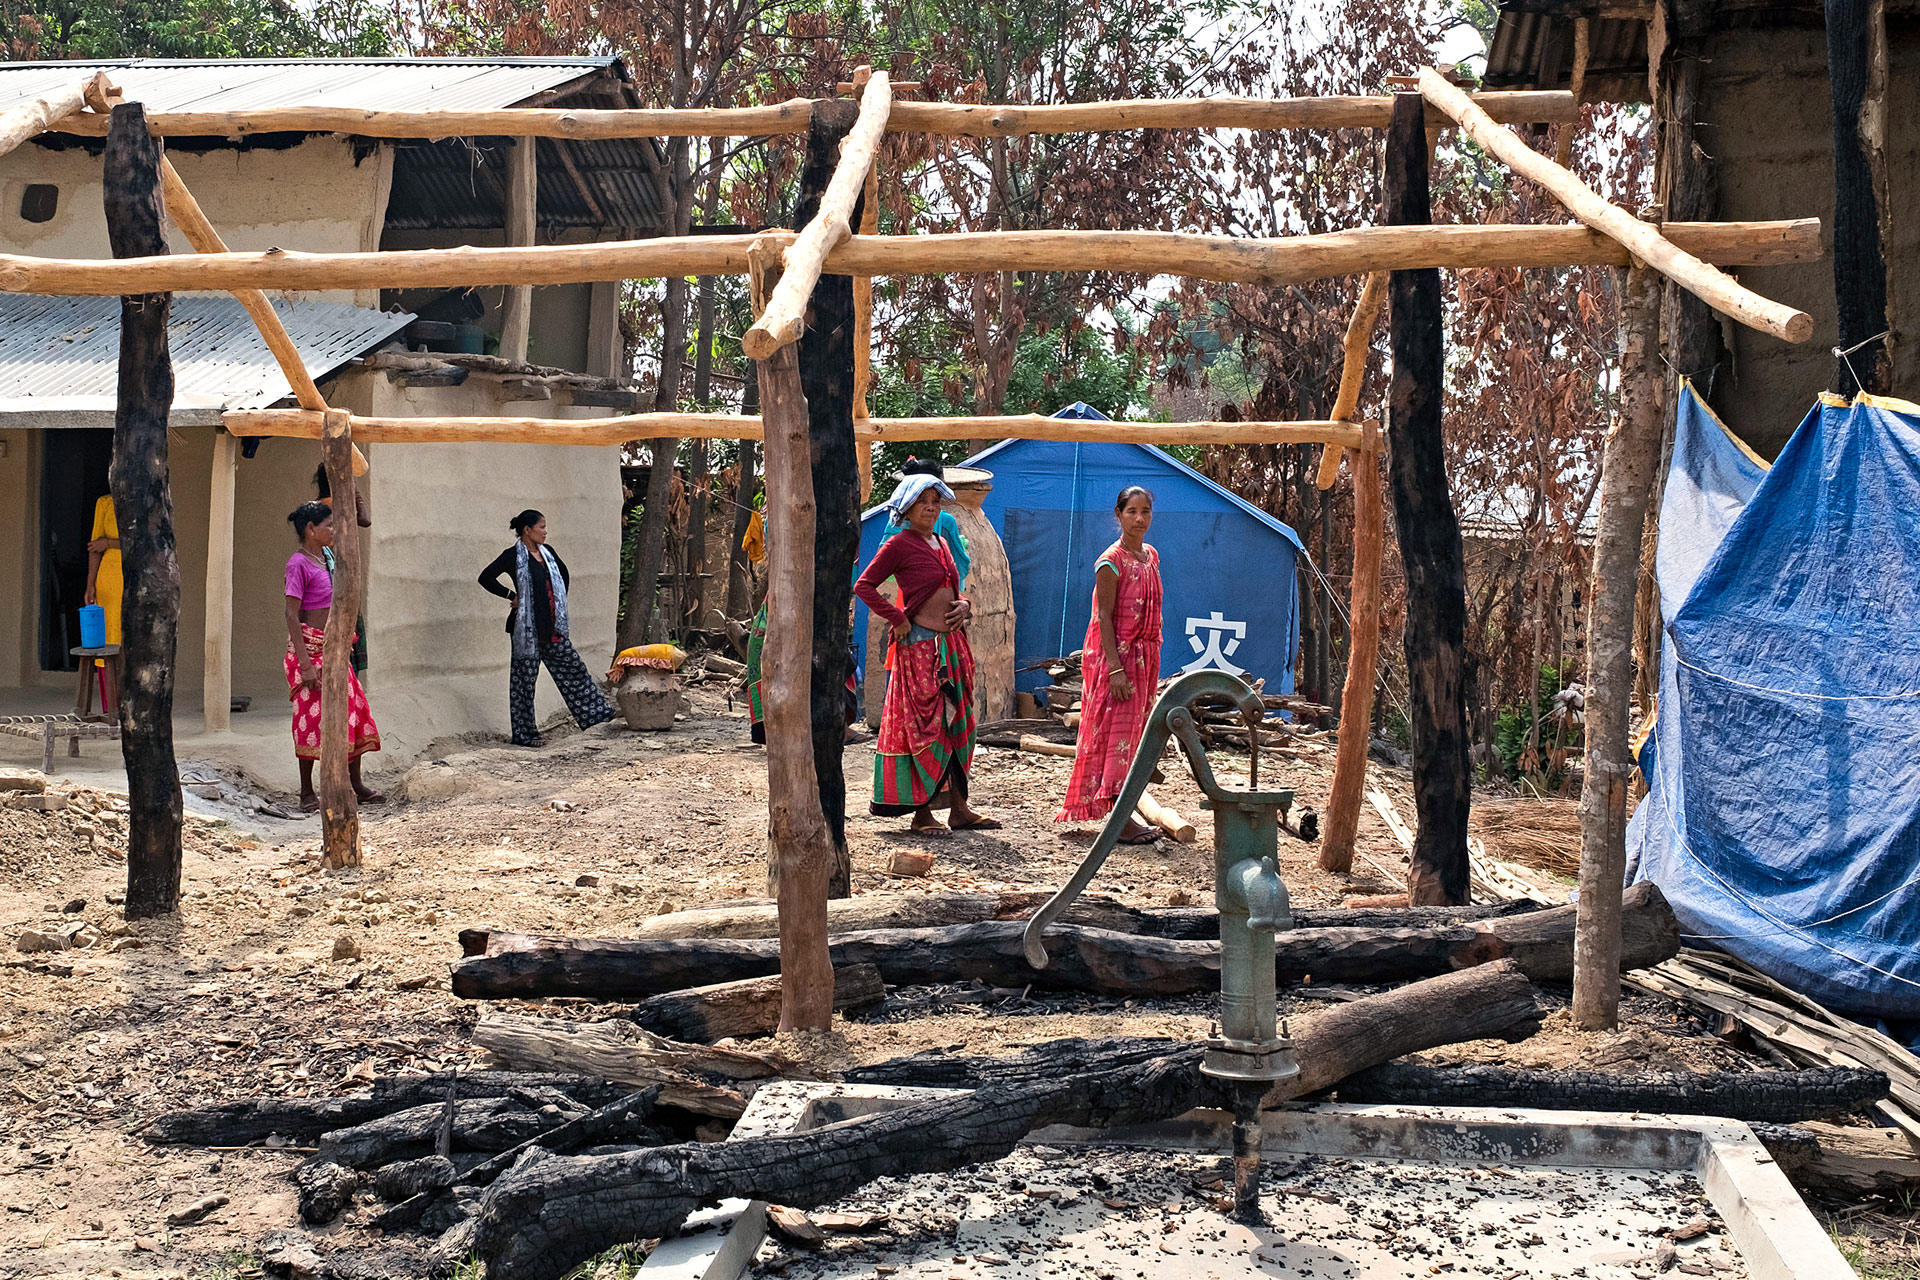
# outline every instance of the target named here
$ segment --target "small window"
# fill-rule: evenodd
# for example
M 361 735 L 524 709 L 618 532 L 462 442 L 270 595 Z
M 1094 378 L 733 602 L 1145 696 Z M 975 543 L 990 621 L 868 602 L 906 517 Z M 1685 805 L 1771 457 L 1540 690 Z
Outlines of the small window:
M 23 220 L 32 223 L 44 223 L 50 221 L 55 215 L 58 203 L 58 187 L 52 184 L 34 183 L 26 186 L 21 200 L 20 215 Z

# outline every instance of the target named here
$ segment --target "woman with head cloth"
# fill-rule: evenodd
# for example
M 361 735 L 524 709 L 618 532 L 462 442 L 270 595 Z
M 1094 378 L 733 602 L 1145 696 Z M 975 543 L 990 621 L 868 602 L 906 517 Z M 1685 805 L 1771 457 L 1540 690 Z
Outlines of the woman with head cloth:
M 869 809 L 876 815 L 913 814 L 913 832 L 998 828 L 1000 824 L 969 806 L 969 774 L 974 741 L 974 661 L 965 635 L 973 607 L 960 593 L 960 575 L 949 547 L 936 532 L 943 498 L 952 499 L 952 491 L 935 475 L 905 475 L 885 507 L 904 530 L 888 539 L 858 579 L 855 594 L 890 625 L 892 678 L 885 701 L 874 764 L 874 797 Z M 902 598 L 897 606 L 878 589 L 889 578 L 897 580 Z M 932 815 L 936 807 L 950 811 L 945 826 Z
M 611 721 L 616 715 L 570 642 L 568 611 L 569 571 L 558 555 L 547 543 L 547 525 L 543 513 L 528 508 L 509 521 L 517 540 L 481 571 L 478 582 L 486 590 L 509 601 L 511 606 L 506 628 L 512 639 L 509 694 L 512 743 L 536 748 L 542 742 L 535 717 L 535 688 L 540 665 L 543 661 L 580 729 Z M 510 578 L 511 587 L 500 584 L 502 575 Z
M 1082 666 L 1084 688 L 1076 754 L 1063 807 L 1055 821 L 1092 821 L 1108 816 L 1122 789 L 1152 705 L 1160 671 L 1162 588 L 1157 551 L 1143 541 L 1153 519 L 1153 496 L 1147 489 L 1132 485 L 1119 493 L 1114 509 L 1121 536 L 1097 560 L 1092 617 L 1084 640 Z M 1152 843 L 1160 834 L 1129 814 L 1120 839 L 1131 844 Z
M 333 542 L 333 514 L 328 506 L 317 501 L 303 504 L 288 516 L 298 544 L 287 564 L 284 579 L 285 617 L 289 643 L 284 662 L 293 707 L 292 730 L 300 777 L 300 808 L 310 813 L 320 806 L 313 784 L 313 767 L 321 752 L 321 659 L 325 630 L 333 601 L 333 584 L 324 559 Z M 384 796 L 366 787 L 362 780 L 362 755 L 381 749 L 380 735 L 358 677 L 349 666 L 347 700 L 350 777 L 354 791 L 363 803 L 382 803 Z

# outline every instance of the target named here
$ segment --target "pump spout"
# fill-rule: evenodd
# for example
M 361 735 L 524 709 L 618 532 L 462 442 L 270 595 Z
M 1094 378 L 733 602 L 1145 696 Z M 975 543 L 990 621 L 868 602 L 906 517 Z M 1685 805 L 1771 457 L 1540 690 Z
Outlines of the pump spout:
M 1227 893 L 1233 904 L 1247 914 L 1247 928 L 1255 932 L 1276 933 L 1292 929 L 1289 894 L 1271 857 L 1258 859 L 1245 859 L 1232 868 L 1226 878 Z

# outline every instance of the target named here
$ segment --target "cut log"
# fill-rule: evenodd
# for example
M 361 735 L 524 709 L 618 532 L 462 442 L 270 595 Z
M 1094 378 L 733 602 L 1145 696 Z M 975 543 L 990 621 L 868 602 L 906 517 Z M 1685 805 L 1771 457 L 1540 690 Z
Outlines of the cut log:
M 1594 1071 L 1521 1070 L 1482 1064 L 1435 1066 L 1389 1062 L 1351 1076 L 1339 1084 L 1339 1101 L 1430 1106 L 1463 1106 L 1723 1116 L 1741 1120 L 1789 1124 L 1859 1111 L 1888 1094 L 1888 1080 L 1882 1072 L 1839 1067 L 1803 1071 L 1669 1072 L 1624 1076 Z
M 1153 1122 L 1228 1102 L 1221 1085 L 1199 1074 L 1200 1047 L 1169 1048 L 1164 1056 L 1093 1072 L 1000 1083 L 803 1134 L 748 1138 L 721 1144 L 687 1144 L 628 1154 L 546 1161 L 496 1181 L 470 1225 L 443 1238 L 438 1253 L 447 1268 L 471 1255 L 484 1263 L 489 1280 L 557 1280 L 580 1262 L 617 1244 L 672 1233 L 693 1208 L 724 1198 L 750 1198 L 802 1209 L 825 1205 L 876 1179 L 951 1170 L 1002 1158 L 1028 1133 L 1052 1124 L 1096 1129 Z M 1349 1072 L 1444 1041 L 1449 1031 L 1477 1038 L 1535 1028 L 1544 1010 L 1524 976 L 1511 964 L 1498 964 L 1357 1001 L 1308 1020 L 1296 1032 L 1303 1073 L 1267 1095 L 1269 1104 L 1328 1087 Z
M 1855 1127 L 1811 1122 L 1803 1126 L 1818 1141 L 1818 1155 L 1795 1172 L 1796 1183 L 1847 1192 L 1850 1196 L 1911 1196 L 1920 1186 L 1920 1149 L 1899 1129 Z
M 1159 828 L 1169 839 L 1182 844 L 1192 843 L 1196 838 L 1196 827 L 1176 811 L 1162 804 L 1154 798 L 1150 791 L 1144 791 L 1135 807 L 1140 817 L 1150 824 Z
M 658 1085 L 637 1092 L 585 1115 L 578 1116 L 502 1152 L 470 1170 L 460 1181 L 472 1185 L 486 1185 L 513 1168 L 527 1151 L 537 1147 L 553 1154 L 568 1154 L 590 1146 L 614 1142 L 648 1146 L 663 1145 L 665 1137 L 645 1123 L 663 1091 Z
M 451 1149 L 467 1151 L 500 1151 L 515 1147 L 582 1114 L 577 1107 L 562 1111 L 550 1098 L 544 1106 L 532 1106 L 518 1098 L 464 1099 L 416 1106 L 358 1125 L 323 1135 L 315 1158 L 365 1171 L 398 1160 L 413 1160 L 432 1154 L 449 1154 L 435 1151 L 447 1111 L 452 1110 Z
M 332 1221 L 349 1204 L 361 1181 L 361 1173 L 329 1159 L 314 1158 L 302 1162 L 295 1170 L 293 1177 L 297 1193 L 298 1209 L 302 1220 L 312 1225 L 323 1225 Z
M 836 935 L 875 929 L 915 928 L 1028 918 L 1051 895 L 1045 891 L 1011 891 L 1000 893 L 895 893 L 866 895 L 829 904 L 829 933 Z M 1063 923 L 1149 936 L 1202 940 L 1218 938 L 1217 914 L 1212 907 L 1176 908 L 1135 908 L 1108 896 L 1088 894 L 1077 899 L 1062 918 Z M 680 938 L 769 938 L 777 936 L 777 914 L 772 903 L 764 901 L 723 903 L 653 916 L 639 924 L 632 936 L 638 940 Z M 1537 904 L 1522 902 L 1402 910 L 1295 908 L 1295 927 L 1410 927 L 1466 923 L 1537 909 Z M 464 955 L 487 954 L 487 932 L 471 929 L 459 935 Z
M 692 1044 L 708 1044 L 730 1037 L 768 1035 L 778 1028 L 780 1001 L 780 977 L 776 976 L 709 985 L 652 997 L 640 1003 L 630 1016 L 646 1030 L 670 1039 Z M 835 968 L 833 1004 L 836 1011 L 876 1004 L 885 998 L 885 986 L 876 967 L 870 966 Z
M 405 1201 L 421 1195 L 431 1196 L 451 1186 L 457 1178 L 457 1171 L 451 1159 L 437 1155 L 391 1163 L 375 1173 L 373 1184 L 375 1193 L 390 1203 Z
M 744 1111 L 744 1097 L 736 1090 L 712 1084 L 694 1073 L 720 1065 L 728 1068 L 727 1078 L 808 1077 L 797 1064 L 783 1058 L 705 1047 L 670 1045 L 627 1021 L 578 1023 L 495 1014 L 480 1020 L 472 1039 L 508 1066 L 587 1070 L 618 1083 L 637 1088 L 661 1085 L 658 1105 L 707 1116 L 735 1119 Z M 777 941 L 771 953 L 777 958 Z
M 1024 923 L 1017 919 L 929 929 L 878 930 L 844 935 L 829 942 L 835 966 L 872 964 L 891 987 L 978 980 L 991 986 L 1088 991 L 1118 996 L 1175 995 L 1218 988 L 1219 943 L 1158 938 L 1071 926 L 1055 927 L 1045 936 L 1051 963 L 1038 971 L 1026 963 L 1020 946 Z M 679 989 L 708 976 L 732 980 L 771 975 L 779 970 L 778 943 L 770 940 L 680 939 L 641 941 L 540 938 L 489 934 L 487 954 L 464 958 L 454 967 L 453 992 L 468 999 L 569 995 L 628 1001 Z M 1309 975 L 1321 982 L 1364 984 L 1408 981 L 1512 956 L 1534 980 L 1564 982 L 1572 976 L 1573 906 L 1467 924 L 1417 928 L 1293 929 L 1276 937 L 1276 975 L 1281 984 L 1295 984 Z M 1623 905 L 1624 966 L 1636 968 L 1657 963 L 1678 952 L 1678 926 L 1657 887 L 1645 883 L 1630 890 Z M 547 1060 L 540 1064 L 585 1069 L 621 1079 L 587 1060 Z
M 1076 757 L 1077 747 L 1051 742 L 1033 735 L 1021 735 L 1017 744 L 1019 749 L 1030 753 L 1070 759 Z

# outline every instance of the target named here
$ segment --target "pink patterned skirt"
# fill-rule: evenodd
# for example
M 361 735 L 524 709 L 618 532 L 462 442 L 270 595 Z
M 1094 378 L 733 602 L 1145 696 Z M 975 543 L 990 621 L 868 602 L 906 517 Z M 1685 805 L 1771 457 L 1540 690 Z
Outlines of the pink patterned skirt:
M 283 660 L 293 706 L 292 729 L 297 759 L 316 760 L 320 757 L 321 721 L 321 694 L 319 688 L 307 688 L 301 684 L 299 664 L 290 643 Z M 381 750 L 380 735 L 357 675 L 348 667 L 348 721 L 349 759 L 356 759 L 366 753 Z M 303 623 L 302 635 L 311 664 L 319 666 L 325 633 Z

